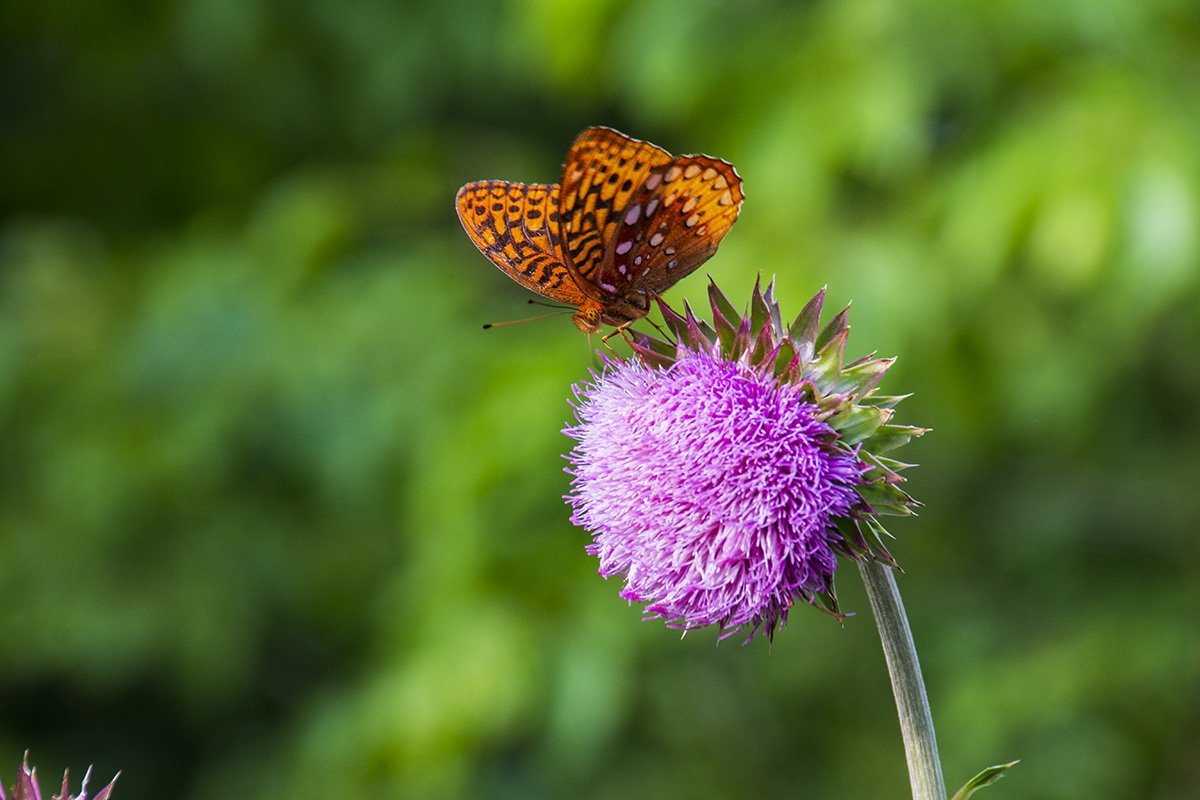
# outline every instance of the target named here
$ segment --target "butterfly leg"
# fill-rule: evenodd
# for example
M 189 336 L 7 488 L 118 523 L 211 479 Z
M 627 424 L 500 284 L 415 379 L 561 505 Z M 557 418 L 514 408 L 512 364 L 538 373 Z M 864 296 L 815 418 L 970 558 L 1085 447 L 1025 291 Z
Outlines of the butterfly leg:
M 674 342 L 674 337 L 655 321 L 646 316 L 646 321 L 655 328 L 665 341 Z
M 607 334 L 601 337 L 601 342 L 614 356 L 619 357 L 619 355 L 612 346 L 608 344 L 608 340 L 615 336 L 620 335 L 631 347 L 633 343 L 629 328 L 633 321 L 631 320 L 623 323 Z
M 669 333 L 658 323 L 647 314 L 644 318 L 649 324 L 653 326 L 663 339 L 665 341 L 675 343 L 674 337 Z M 658 301 L 661 303 L 661 296 L 656 292 L 652 291 L 648 293 L 648 301 Z
M 615 357 L 620 357 L 616 350 L 608 343 L 609 338 L 622 331 L 618 329 L 610 333 L 601 337 L 601 344 Z
M 602 343 L 606 343 L 611 338 L 620 334 L 627 342 L 631 341 L 628 329 L 632 322 L 632 320 L 625 322 L 614 328 L 615 329 L 601 338 Z

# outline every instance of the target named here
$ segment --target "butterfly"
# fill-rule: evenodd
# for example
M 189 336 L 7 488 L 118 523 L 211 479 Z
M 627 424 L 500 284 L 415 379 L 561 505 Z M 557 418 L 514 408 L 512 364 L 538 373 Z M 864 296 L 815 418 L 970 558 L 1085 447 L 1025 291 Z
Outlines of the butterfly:
M 578 135 L 568 153 L 559 184 L 529 184 L 501 181 L 477 181 L 464 185 L 456 196 L 456 209 L 462 225 L 477 248 L 514 281 L 545 297 L 577 308 L 572 320 L 583 333 L 596 333 L 604 324 L 621 328 L 648 314 L 651 297 L 666 290 L 710 258 L 737 219 L 744 197 L 741 178 L 731 163 L 704 155 L 673 156 L 661 148 L 606 127 L 590 127 Z

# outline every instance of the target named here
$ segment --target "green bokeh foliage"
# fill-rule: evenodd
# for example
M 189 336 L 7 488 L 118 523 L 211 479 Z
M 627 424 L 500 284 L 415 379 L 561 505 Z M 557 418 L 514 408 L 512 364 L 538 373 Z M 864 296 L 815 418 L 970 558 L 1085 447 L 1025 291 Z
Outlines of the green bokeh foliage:
M 1022 758 L 995 797 L 1193 798 L 1200 790 L 1199 749 L 1200 375 L 1200 12 L 1185 0 L 1028 2 L 648 2 L 513 0 L 504 3 L 179 0 L 147 7 L 86 0 L 9 8 L 0 29 L 0 466 L 0 775 L 7 784 L 25 747 L 46 775 L 95 762 L 100 776 L 124 770 L 117 797 L 661 798 L 904 797 L 908 785 L 879 646 L 852 570 L 838 584 L 845 607 L 862 613 L 843 624 L 800 608 L 773 645 L 677 636 L 625 606 L 598 576 L 561 501 L 569 388 L 592 364 L 587 343 L 562 319 L 480 333 L 479 322 L 524 316 L 523 293 L 472 249 L 452 213 L 454 190 L 472 178 L 553 181 L 570 138 L 588 124 L 610 124 L 678 152 L 707 151 L 737 164 L 748 193 L 741 220 L 707 268 L 733 298 L 746 297 L 756 274 L 775 274 L 786 311 L 828 283 L 833 307 L 853 298 L 851 351 L 900 355 L 883 389 L 911 393 L 900 420 L 935 428 L 906 455 L 921 462 L 908 488 L 927 505 L 920 519 L 895 524 L 901 581 L 924 662 L 949 782 L 957 785 L 989 763 Z M 700 274 L 670 294 L 702 302 Z

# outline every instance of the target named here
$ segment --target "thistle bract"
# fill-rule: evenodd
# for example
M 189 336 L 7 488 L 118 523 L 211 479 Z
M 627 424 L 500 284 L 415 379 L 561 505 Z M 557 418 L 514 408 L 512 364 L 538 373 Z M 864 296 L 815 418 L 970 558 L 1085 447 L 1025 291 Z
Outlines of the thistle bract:
M 564 431 L 578 442 L 570 454 L 572 520 L 594 535 L 588 550 L 599 558 L 602 576 L 624 575 L 623 598 L 646 603 L 646 613 L 683 630 L 716 625 L 725 636 L 740 630 L 772 636 L 798 597 L 837 614 L 833 580 L 837 554 L 895 564 L 882 539 L 887 535 L 876 515 L 883 513 L 911 514 L 916 502 L 897 487 L 904 464 L 878 455 L 925 431 L 889 423 L 897 398 L 875 396 L 875 386 L 893 360 L 867 358 L 845 364 L 843 356 L 848 329 L 845 311 L 818 330 L 824 293 L 817 294 L 793 324 L 785 328 L 771 289 L 755 288 L 748 313 L 740 315 L 714 285 L 710 287 L 713 323 L 698 321 L 689 308 L 682 317 L 660 302 L 671 340 L 634 335 L 632 359 L 609 362 L 590 382 L 577 387 L 576 424 Z
M 12 800 L 42 800 L 42 795 L 35 768 L 31 768 L 28 763 L 28 754 L 27 752 L 18 771 L 17 780 L 12 787 Z M 54 800 L 88 800 L 87 786 L 91 773 L 90 767 L 83 778 L 79 796 L 69 793 L 69 773 L 64 772 L 60 793 L 53 795 Z M 93 800 L 109 800 L 117 778 L 115 777 L 94 796 Z M 7 800 L 2 781 L 0 783 L 0 800 Z

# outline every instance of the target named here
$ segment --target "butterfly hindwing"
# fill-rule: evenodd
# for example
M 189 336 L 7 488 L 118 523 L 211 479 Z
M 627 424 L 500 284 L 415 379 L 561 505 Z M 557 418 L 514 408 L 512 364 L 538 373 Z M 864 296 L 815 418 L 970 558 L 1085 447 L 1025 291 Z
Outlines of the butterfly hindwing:
M 464 185 L 458 192 L 456 206 L 461 223 L 477 248 L 505 273 L 524 287 L 555 301 L 578 306 L 586 299 L 564 262 L 561 244 L 558 206 L 559 184 L 527 184 L 498 181 L 478 181 Z
M 653 171 L 633 194 L 629 203 L 622 211 L 619 227 L 610 242 L 597 279 L 600 286 L 613 287 L 614 293 L 661 292 L 692 272 L 716 252 L 717 247 L 736 220 L 744 197 L 740 177 L 730 163 L 702 155 L 684 155 Z

